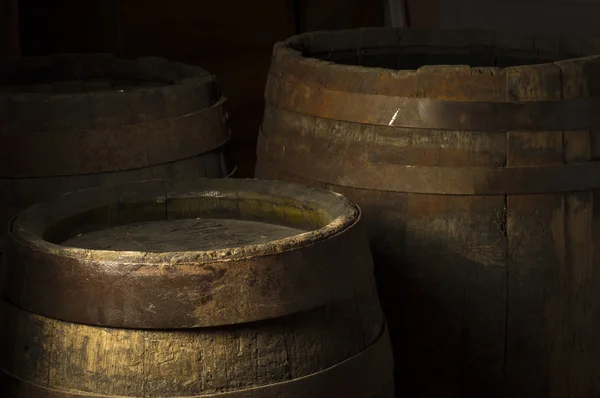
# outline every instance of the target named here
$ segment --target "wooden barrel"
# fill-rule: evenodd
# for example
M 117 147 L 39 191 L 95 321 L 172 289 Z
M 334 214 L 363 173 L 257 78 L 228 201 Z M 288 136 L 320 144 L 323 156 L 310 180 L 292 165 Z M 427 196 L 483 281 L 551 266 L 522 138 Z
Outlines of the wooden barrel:
M 400 30 L 377 28 L 299 35 L 275 46 L 266 92 L 267 105 L 258 146 L 257 177 L 297 182 L 341 192 L 363 208 L 375 262 L 375 274 L 395 353 L 397 394 L 412 397 L 600 397 L 599 343 L 600 319 L 600 206 L 600 56 L 600 41 L 504 34 L 481 31 Z
M 46 57 L 27 57 L 19 59 L 0 59 L 0 235 L 4 234 L 8 222 L 17 211 L 48 197 L 70 191 L 148 179 L 182 180 L 203 177 L 220 178 L 228 175 L 233 171 L 225 147 L 230 135 L 222 111 L 225 100 L 219 92 L 214 77 L 200 68 L 156 58 L 144 58 L 136 60 L 121 60 L 105 54 L 59 54 Z
M 327 398 L 332 397 L 393 398 L 393 362 L 390 344 L 373 277 L 373 262 L 358 208 L 341 195 L 293 184 L 241 179 L 207 180 L 168 184 L 156 181 L 136 183 L 124 187 L 98 188 L 69 194 L 32 206 L 14 218 L 8 238 L 3 270 L 0 345 L 0 390 L 3 398 L 72 397 L 128 397 Z

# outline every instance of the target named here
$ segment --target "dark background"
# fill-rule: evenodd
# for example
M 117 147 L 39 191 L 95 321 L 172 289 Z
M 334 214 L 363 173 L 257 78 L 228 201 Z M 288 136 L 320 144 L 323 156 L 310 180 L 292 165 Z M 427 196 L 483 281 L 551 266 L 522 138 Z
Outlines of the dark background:
M 263 94 L 273 44 L 297 33 L 320 30 L 331 30 L 384 25 L 384 0 L 264 0 L 260 1 L 230 0 L 0 0 L 0 56 L 41 55 L 57 52 L 110 52 L 122 57 L 160 56 L 201 66 L 216 75 L 223 91 L 228 98 L 228 108 L 233 136 L 232 143 L 233 154 L 240 166 L 240 176 L 250 176 L 253 170 L 255 142 L 263 111 Z M 484 28 L 517 30 L 529 33 L 599 33 L 600 0 L 406 0 L 409 27 Z
M 0 0 L 3 4 L 0 25 L 4 30 L 3 39 L 0 45 L 0 55 L 36 55 L 60 52 L 111 52 L 121 57 L 160 56 L 176 61 L 199 65 L 216 75 L 223 92 L 228 98 L 228 109 L 233 136 L 232 143 L 233 154 L 240 166 L 240 176 L 252 175 L 257 132 L 261 121 L 263 109 L 263 94 L 273 44 L 299 32 L 384 25 L 384 2 L 373 0 L 266 0 L 256 2 L 241 0 L 204 1 L 198 0 L 20 0 L 15 8 L 16 0 Z

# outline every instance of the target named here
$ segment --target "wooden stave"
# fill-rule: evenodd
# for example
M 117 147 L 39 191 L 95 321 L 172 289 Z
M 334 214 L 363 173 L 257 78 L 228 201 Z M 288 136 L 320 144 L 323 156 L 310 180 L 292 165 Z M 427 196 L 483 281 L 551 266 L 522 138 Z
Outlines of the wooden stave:
M 269 147 L 269 154 L 259 143 L 256 176 L 327 188 L 344 194 L 362 206 L 370 232 L 383 306 L 390 323 L 393 345 L 398 345 L 396 391 L 414 396 L 496 396 L 535 397 L 595 394 L 600 388 L 593 377 L 594 338 L 578 328 L 572 319 L 560 328 L 559 318 L 574 312 L 593 324 L 593 289 L 596 273 L 589 274 L 590 281 L 573 282 L 561 265 L 570 262 L 584 274 L 597 257 L 598 236 L 596 228 L 600 223 L 592 213 L 598 201 L 594 199 L 595 183 L 574 188 L 545 186 L 535 190 L 536 195 L 502 195 L 502 188 L 495 189 L 492 196 L 479 196 L 476 191 L 453 191 L 445 203 L 440 198 L 445 191 L 404 193 L 406 189 L 390 187 L 378 192 L 376 182 L 364 190 L 360 180 L 346 179 L 330 170 L 329 174 L 312 172 L 312 159 L 333 160 L 333 169 L 346 162 L 347 170 L 367 164 L 375 170 L 382 164 L 448 167 L 560 167 L 591 163 L 598 159 L 596 120 L 559 131 L 501 132 L 504 142 L 511 142 L 512 159 L 501 159 L 502 148 L 488 158 L 475 156 L 471 165 L 460 159 L 470 151 L 458 147 L 449 148 L 444 159 L 439 151 L 426 156 L 425 134 L 432 134 L 431 144 L 444 134 L 459 140 L 487 132 L 464 133 L 440 130 L 390 128 L 331 121 L 331 131 L 349 132 L 349 140 L 337 137 L 322 144 L 313 139 L 312 132 L 327 125 L 319 122 L 320 117 L 306 116 L 312 123 L 299 122 L 293 129 L 276 121 L 261 138 Z M 322 39 L 328 35 L 340 38 L 341 48 L 350 48 L 370 33 L 366 30 L 308 34 L 293 38 L 275 46 L 271 74 L 292 83 L 354 93 L 465 101 L 551 101 L 593 98 L 600 92 L 595 81 L 599 71 L 596 60 L 584 59 L 508 68 L 479 68 L 432 66 L 410 71 L 341 66 L 301 56 L 317 42 L 324 54 L 332 43 Z M 446 294 L 460 304 L 446 307 L 447 314 L 458 314 L 459 326 L 449 319 L 438 321 L 440 332 L 413 344 L 425 327 L 391 315 L 398 303 L 427 297 L 414 289 L 427 289 L 427 283 L 436 283 L 436 271 L 457 287 L 454 293 L 451 287 Z M 467 258 L 452 259 L 463 250 L 466 237 L 456 236 L 450 245 L 431 226 L 443 216 L 437 209 L 446 207 L 472 222 L 464 227 L 476 247 L 499 247 L 486 253 L 464 250 Z M 568 40 L 515 35 L 527 50 L 549 45 L 551 56 L 577 57 L 597 53 L 596 39 Z M 397 147 L 384 139 L 396 132 L 413 134 L 420 139 L 421 151 L 414 158 L 392 155 Z M 414 268 L 426 261 L 470 265 L 467 273 L 456 268 L 456 275 L 434 268 Z M 405 238 L 412 235 L 412 244 L 426 252 L 439 250 L 440 256 L 419 254 L 416 249 L 394 248 L 392 237 Z M 272 159 L 272 152 L 285 148 L 285 157 L 304 160 L 295 170 Z M 401 41 L 405 32 L 419 44 L 423 36 L 441 39 L 449 32 L 399 31 Z M 524 219 L 517 212 L 530 209 L 536 198 L 544 198 L 541 214 Z M 420 350 L 432 341 L 440 341 L 454 341 L 442 357 L 432 349 Z M 582 352 L 557 347 L 568 345 L 566 329 L 576 334 L 583 347 Z M 376 28 L 370 38 L 391 36 L 389 47 L 398 47 L 390 30 Z M 427 220 L 410 222 L 410 211 L 437 213 Z M 571 368 L 567 378 L 556 363 L 571 363 L 579 356 L 577 369 Z M 460 82 L 475 83 L 481 86 L 480 92 L 465 92 Z M 554 139 L 557 134 L 564 135 L 564 155 L 552 150 L 560 141 Z M 490 325 L 484 328 L 471 316 L 464 316 L 474 310 Z M 468 213 L 470 206 L 473 212 L 491 212 L 491 220 L 478 218 Z M 542 252 L 552 271 L 536 266 Z M 583 289 L 576 295 L 586 310 L 574 308 L 572 294 Z M 495 231 L 498 224 L 498 236 L 490 240 L 481 236 Z M 460 334 L 472 337 L 460 348 Z M 494 45 L 494 34 L 489 33 L 486 46 Z M 402 258 L 405 268 L 390 269 Z M 399 277 L 406 279 L 409 273 L 412 279 L 398 286 Z M 268 108 L 279 104 L 268 102 L 265 118 L 271 117 Z M 413 329 L 409 334 L 395 332 L 407 327 Z M 523 375 L 535 372 L 534 383 Z M 559 308 L 543 308 L 558 300 Z M 544 325 L 545 314 L 551 314 L 549 326 Z M 529 326 L 522 333 L 517 329 L 529 321 Z M 586 380 L 583 387 L 574 381 L 581 377 Z M 503 84 L 512 85 L 515 90 L 502 90 Z M 545 235 L 540 243 L 533 239 L 541 233 Z M 519 257 L 518 252 L 525 253 L 530 263 Z M 551 223 L 554 236 L 548 237 L 547 231 Z M 477 300 L 488 303 L 488 309 L 477 304 Z M 462 356 L 463 369 L 457 365 L 457 358 Z M 536 139 L 542 147 L 530 149 Z M 362 134 L 364 141 L 350 142 Z M 508 304 L 512 308 L 509 319 L 506 314 Z M 452 217 L 453 228 L 461 224 Z M 543 247 L 535 258 L 535 247 Z M 450 31 L 459 36 L 467 31 Z M 557 275 L 562 275 L 568 282 L 561 282 Z M 537 281 L 526 272 L 536 273 Z M 453 84 L 441 84 L 445 78 Z M 537 156 L 539 165 L 530 159 Z M 575 255 L 583 248 L 584 255 Z

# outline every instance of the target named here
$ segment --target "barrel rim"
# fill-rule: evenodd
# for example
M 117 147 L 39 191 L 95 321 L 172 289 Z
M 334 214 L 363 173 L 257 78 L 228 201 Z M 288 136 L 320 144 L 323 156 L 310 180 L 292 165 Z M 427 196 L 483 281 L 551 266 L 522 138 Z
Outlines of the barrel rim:
M 185 85 L 196 84 L 200 82 L 211 82 L 215 80 L 215 76 L 199 66 L 170 61 L 162 57 L 140 57 L 136 59 L 126 59 L 117 57 L 111 53 L 87 53 L 66 52 L 62 53 L 54 53 L 44 56 L 27 56 L 18 58 L 8 57 L 0 57 L 0 68 L 8 69 L 16 72 L 43 67 L 50 68 L 58 63 L 82 67 L 83 62 L 104 61 L 107 65 L 106 76 L 114 77 L 120 74 L 125 78 L 131 78 L 143 81 L 156 81 L 168 85 Z M 86 73 L 82 70 L 78 70 L 74 77 L 99 77 L 96 69 L 92 74 Z M 171 71 L 176 75 L 164 73 L 167 66 L 179 68 L 177 71 Z M 25 97 L 39 95 L 35 93 L 18 93 L 14 95 Z M 74 94 L 61 94 L 57 93 L 56 96 L 72 95 Z M 142 86 L 132 90 L 145 90 Z M 143 71 L 143 67 L 151 69 L 151 71 Z
M 64 214 L 43 213 L 52 200 L 30 207 L 15 218 L 8 236 L 1 290 L 5 297 L 20 308 L 52 318 L 81 324 L 142 329 L 184 329 L 239 324 L 275 318 L 307 310 L 355 296 L 356 291 L 372 280 L 373 262 L 358 206 L 339 194 L 289 183 L 251 179 L 203 179 L 178 183 L 167 183 L 157 180 L 107 188 L 90 189 L 60 196 L 53 200 Z M 319 205 L 331 207 L 336 213 L 323 221 L 326 225 L 315 230 L 265 244 L 242 246 L 236 249 L 222 249 L 210 251 L 151 253 L 136 251 L 107 251 L 64 247 L 44 240 L 46 225 L 55 225 L 75 210 L 70 208 L 68 200 L 88 203 L 88 210 L 77 221 L 105 219 L 107 214 L 121 225 L 136 222 L 126 211 L 131 202 L 141 203 L 142 216 L 156 216 L 155 220 L 165 220 L 170 197 L 173 211 L 188 214 L 186 198 L 195 198 L 203 192 L 202 198 L 218 198 L 217 186 L 230 193 L 244 190 L 247 185 L 257 195 L 254 202 L 266 193 L 272 198 L 282 186 L 281 194 L 303 193 Z M 111 190 L 122 195 L 114 208 L 95 210 L 94 201 L 102 203 L 97 193 Z M 235 202 L 235 209 L 240 212 L 241 202 Z M 243 207 L 258 205 L 247 202 Z M 282 217 L 275 211 L 271 217 Z M 115 226 L 110 221 L 106 227 Z M 230 194 L 228 200 L 237 197 Z
M 7 77 L 0 84 L 9 88 L 0 93 L 0 126 L 0 134 L 51 133 L 55 131 L 74 132 L 84 130 L 99 129 L 179 117 L 214 105 L 221 97 L 215 76 L 202 68 L 157 57 L 144 57 L 136 59 L 125 59 L 102 53 L 81 54 L 77 53 L 59 53 L 50 55 L 18 58 L 0 58 L 0 75 Z M 150 81 L 157 83 L 150 86 L 136 85 L 120 90 L 112 89 L 96 91 L 91 90 L 54 92 L 55 85 L 67 82 L 103 78 L 131 81 L 138 83 Z M 29 92 L 18 88 L 21 80 L 25 86 L 49 86 L 53 89 Z
M 315 188 L 307 188 L 299 184 L 287 183 L 257 179 L 239 179 L 249 185 L 255 182 L 270 185 L 275 191 L 279 185 L 292 186 L 311 191 L 311 193 L 334 199 L 343 212 L 331 205 L 326 205 L 326 209 L 338 214 L 330 222 L 316 229 L 282 239 L 277 239 L 265 244 L 242 245 L 233 249 L 219 249 L 215 250 L 158 252 L 98 250 L 65 246 L 47 241 L 43 235 L 51 225 L 46 226 L 38 225 L 40 219 L 35 216 L 41 216 L 49 210 L 58 210 L 68 204 L 74 206 L 73 201 L 93 193 L 109 195 L 106 199 L 118 199 L 121 195 L 136 194 L 135 189 L 152 187 L 150 193 L 165 194 L 166 204 L 170 194 L 184 194 L 185 188 L 202 187 L 198 182 L 168 182 L 160 180 L 146 181 L 131 184 L 92 188 L 64 194 L 55 199 L 38 203 L 20 212 L 13 220 L 8 234 L 12 239 L 26 243 L 31 248 L 44 252 L 63 255 L 75 259 L 88 261 L 92 258 L 101 262 L 112 262 L 101 258 L 110 258 L 115 255 L 119 255 L 121 261 L 125 260 L 130 264 L 139 263 L 144 265 L 165 263 L 174 265 L 174 261 L 165 257 L 177 257 L 176 264 L 189 263 L 198 264 L 247 259 L 300 249 L 343 232 L 358 222 L 361 217 L 360 208 L 342 195 L 336 192 Z M 216 190 L 220 188 L 227 192 L 231 186 L 230 182 L 237 182 L 237 179 L 213 179 L 207 178 L 201 181 Z M 89 201 L 79 207 L 69 207 L 68 212 L 64 212 L 64 216 L 75 216 L 79 210 L 87 208 L 91 204 Z M 215 191 L 195 192 L 208 199 Z M 103 196 L 101 201 L 91 202 L 95 205 L 106 203 Z
M 493 69 L 501 71 L 518 70 L 525 68 L 542 68 L 556 63 L 573 62 L 580 62 L 584 60 L 599 60 L 600 56 L 591 49 L 586 49 L 586 47 L 598 48 L 600 51 L 600 42 L 592 45 L 584 40 L 593 42 L 594 38 L 572 36 L 568 37 L 556 35 L 549 36 L 543 35 L 531 35 L 502 31 L 498 32 L 484 29 L 427 29 L 376 27 L 370 28 L 349 29 L 334 31 L 320 31 L 303 33 L 275 43 L 273 50 L 273 64 L 277 63 L 277 58 L 293 61 L 299 68 L 322 68 L 334 66 L 338 71 L 363 75 L 370 72 L 377 75 L 381 73 L 412 74 L 429 70 L 432 66 L 426 65 L 416 69 L 395 69 L 380 67 L 368 67 L 352 65 L 347 65 L 316 58 L 310 55 L 305 55 L 302 46 L 310 46 L 312 42 L 322 41 L 328 35 L 353 35 L 357 45 L 354 49 L 358 52 L 362 51 L 360 45 L 364 40 L 363 33 L 371 34 L 380 33 L 386 34 L 395 33 L 396 42 L 391 41 L 386 45 L 366 47 L 367 49 L 397 47 L 403 47 L 400 38 L 404 34 L 410 32 L 424 32 L 428 34 L 437 34 L 441 36 L 451 34 L 477 34 L 487 36 L 492 36 L 492 42 L 474 44 L 485 46 L 494 45 L 495 35 L 504 35 L 510 37 L 531 37 L 532 48 L 529 50 L 515 47 L 506 49 L 522 51 L 528 55 L 536 55 L 533 45 L 534 37 L 542 37 L 557 41 L 560 48 L 565 40 L 580 41 L 579 45 L 575 45 L 576 50 L 571 50 L 568 56 L 562 56 L 558 53 L 554 55 L 561 58 L 556 61 L 505 67 L 493 67 Z M 448 70 L 464 71 L 465 69 L 476 70 L 481 68 L 467 65 L 435 65 L 434 68 L 442 67 Z M 412 42 L 405 46 L 415 46 Z M 446 45 L 441 45 L 437 47 L 451 47 Z M 424 47 L 428 43 L 423 43 Z

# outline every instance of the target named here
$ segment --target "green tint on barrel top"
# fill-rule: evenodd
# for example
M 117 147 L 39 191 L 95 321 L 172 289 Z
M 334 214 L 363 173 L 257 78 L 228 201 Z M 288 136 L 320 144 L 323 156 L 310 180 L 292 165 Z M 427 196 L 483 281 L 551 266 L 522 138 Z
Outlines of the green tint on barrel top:
M 238 247 L 246 245 L 262 244 L 300 234 L 307 231 L 291 227 L 251 221 L 236 220 L 202 219 L 169 220 L 145 223 L 139 223 L 86 233 L 61 242 L 62 246 L 101 250 L 130 250 L 151 252 L 190 251 L 214 250 Z

